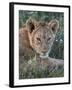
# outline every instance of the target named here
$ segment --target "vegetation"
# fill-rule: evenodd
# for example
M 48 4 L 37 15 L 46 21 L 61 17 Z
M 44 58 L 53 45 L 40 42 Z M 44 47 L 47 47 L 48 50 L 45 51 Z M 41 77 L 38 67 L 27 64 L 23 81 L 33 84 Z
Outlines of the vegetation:
M 48 12 L 34 11 L 26 11 L 20 10 L 19 13 L 19 28 L 24 24 L 29 17 L 31 17 L 36 20 L 39 21 L 39 20 L 43 21 L 47 21 L 48 22 L 53 19 L 55 19 L 59 20 L 59 26 L 60 24 L 59 30 L 56 36 L 52 49 L 49 55 L 50 57 L 58 59 L 64 59 L 64 13 L 58 12 Z M 31 78 L 39 78 L 54 77 L 61 77 L 65 74 L 64 73 L 63 67 L 60 67 L 58 71 L 52 72 L 50 72 L 45 68 L 38 66 L 37 62 L 33 59 L 35 59 L 35 57 L 31 60 L 31 64 L 29 60 L 28 64 L 27 62 L 25 63 L 18 63 L 21 64 L 19 68 L 19 77 L 20 79 Z

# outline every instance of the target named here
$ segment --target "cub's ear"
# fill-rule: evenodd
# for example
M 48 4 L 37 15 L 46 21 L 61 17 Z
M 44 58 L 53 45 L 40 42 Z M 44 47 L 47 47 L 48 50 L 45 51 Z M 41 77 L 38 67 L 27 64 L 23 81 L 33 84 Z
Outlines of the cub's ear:
M 49 23 L 49 25 L 54 34 L 56 33 L 59 28 L 59 21 L 55 19 L 56 20 L 51 20 Z
M 26 26 L 27 30 L 31 33 L 35 28 L 35 21 L 31 18 L 29 18 L 26 22 Z

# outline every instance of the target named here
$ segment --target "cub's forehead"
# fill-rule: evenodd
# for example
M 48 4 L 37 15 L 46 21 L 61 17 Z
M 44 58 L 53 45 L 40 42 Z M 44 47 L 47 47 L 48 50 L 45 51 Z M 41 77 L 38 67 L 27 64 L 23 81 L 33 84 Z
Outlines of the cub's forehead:
M 39 27 L 41 28 L 37 28 L 35 32 L 35 35 L 38 36 L 43 37 L 41 36 L 47 37 L 52 35 L 52 32 L 49 27 Z
M 50 28 L 48 27 L 41 27 L 37 29 L 37 33 L 44 34 L 51 34 L 52 32 Z

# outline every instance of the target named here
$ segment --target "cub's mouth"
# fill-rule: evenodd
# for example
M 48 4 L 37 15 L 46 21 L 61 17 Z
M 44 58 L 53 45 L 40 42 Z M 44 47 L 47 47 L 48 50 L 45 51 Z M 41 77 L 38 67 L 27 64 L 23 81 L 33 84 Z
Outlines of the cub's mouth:
M 48 58 L 48 53 L 44 54 L 42 54 L 44 53 L 40 54 L 40 58 L 44 59 L 47 58 Z

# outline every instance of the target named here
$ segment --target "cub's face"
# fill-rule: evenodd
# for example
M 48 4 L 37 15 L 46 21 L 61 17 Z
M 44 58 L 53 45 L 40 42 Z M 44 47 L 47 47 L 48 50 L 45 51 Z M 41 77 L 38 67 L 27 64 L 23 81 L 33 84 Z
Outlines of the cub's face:
M 42 27 L 34 33 L 32 39 L 34 40 L 31 40 L 33 45 L 32 45 L 35 50 L 39 55 L 40 53 L 40 57 L 45 58 L 46 56 L 47 58 L 49 53 L 54 40 L 55 36 L 49 29 L 48 27 Z
M 57 20 L 53 20 L 48 23 L 42 22 L 36 22 L 34 25 L 34 21 L 29 20 L 28 22 L 27 20 L 27 25 L 29 32 L 28 31 L 30 42 L 31 47 L 37 52 L 35 53 L 38 53 L 39 54 L 41 58 L 47 58 L 49 53 L 51 49 L 51 47 L 55 38 L 55 35 L 58 29 L 59 25 Z

